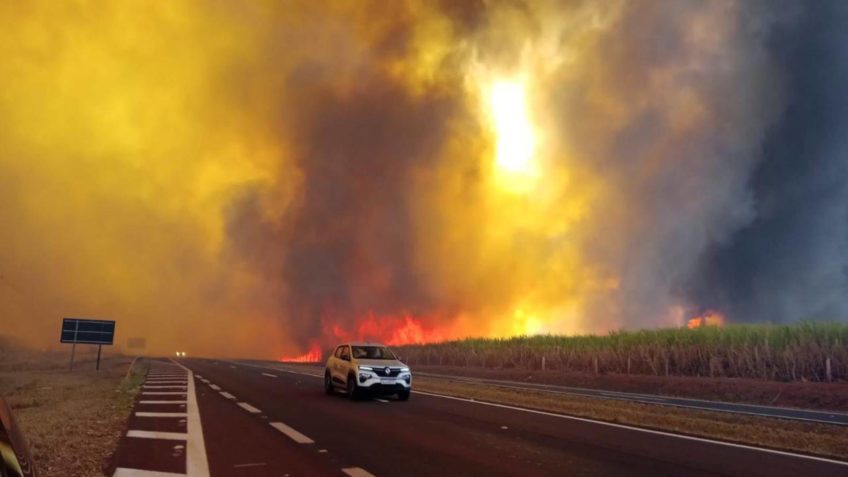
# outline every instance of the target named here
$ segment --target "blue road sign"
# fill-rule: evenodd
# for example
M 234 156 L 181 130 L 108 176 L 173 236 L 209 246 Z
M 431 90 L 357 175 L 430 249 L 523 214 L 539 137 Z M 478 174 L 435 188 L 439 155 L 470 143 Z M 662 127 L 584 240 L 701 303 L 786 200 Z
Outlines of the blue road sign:
M 113 344 L 115 328 L 115 321 L 105 320 L 98 320 L 71 318 L 65 318 L 63 321 L 60 343 L 75 343 L 86 344 L 109 345 Z

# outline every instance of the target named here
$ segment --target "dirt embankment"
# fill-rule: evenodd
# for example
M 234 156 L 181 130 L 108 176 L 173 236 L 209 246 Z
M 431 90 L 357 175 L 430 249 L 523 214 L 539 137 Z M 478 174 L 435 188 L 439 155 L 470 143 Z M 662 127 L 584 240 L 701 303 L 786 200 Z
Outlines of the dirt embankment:
M 67 370 L 67 354 L 58 366 L 50 356 L 28 353 L 25 360 L 20 356 L 0 364 L 0 394 L 10 405 L 30 446 L 37 467 L 42 477 L 100 476 L 122 433 L 141 379 L 140 375 L 132 375 L 125 380 L 130 358 L 109 358 L 102 361 L 100 372 L 95 371 L 92 362 L 77 366 L 72 373 Z

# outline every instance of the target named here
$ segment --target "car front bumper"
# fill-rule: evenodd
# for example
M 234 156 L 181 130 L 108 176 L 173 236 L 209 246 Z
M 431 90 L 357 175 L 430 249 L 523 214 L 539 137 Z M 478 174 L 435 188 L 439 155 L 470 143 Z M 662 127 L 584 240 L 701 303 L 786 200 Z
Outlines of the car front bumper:
M 399 392 L 409 391 L 412 386 L 412 379 L 411 374 L 407 373 L 391 378 L 381 377 L 371 373 L 360 371 L 359 375 L 357 379 L 358 388 L 364 391 L 385 394 L 391 394 Z

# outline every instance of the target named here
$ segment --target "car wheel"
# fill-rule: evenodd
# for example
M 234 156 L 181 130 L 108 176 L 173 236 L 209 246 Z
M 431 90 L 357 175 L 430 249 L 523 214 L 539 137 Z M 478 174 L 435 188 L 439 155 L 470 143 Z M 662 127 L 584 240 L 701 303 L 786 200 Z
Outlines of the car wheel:
M 358 397 L 357 385 L 354 377 L 349 375 L 347 382 L 347 389 L 346 387 L 348 397 L 352 400 L 356 400 Z
M 400 401 L 408 401 L 410 396 L 410 391 L 408 390 L 406 391 L 402 391 L 398 392 L 398 397 Z
M 331 376 L 329 372 L 325 372 L 324 382 L 324 386 L 326 394 L 333 394 L 334 389 Z

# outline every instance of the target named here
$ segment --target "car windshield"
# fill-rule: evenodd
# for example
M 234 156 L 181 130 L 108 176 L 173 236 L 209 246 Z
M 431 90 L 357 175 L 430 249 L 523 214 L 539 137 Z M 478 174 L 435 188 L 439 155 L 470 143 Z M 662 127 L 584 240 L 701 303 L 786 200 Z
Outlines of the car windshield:
M 361 359 L 376 359 L 393 360 L 397 357 L 387 348 L 379 346 L 352 346 L 353 354 L 354 358 Z

